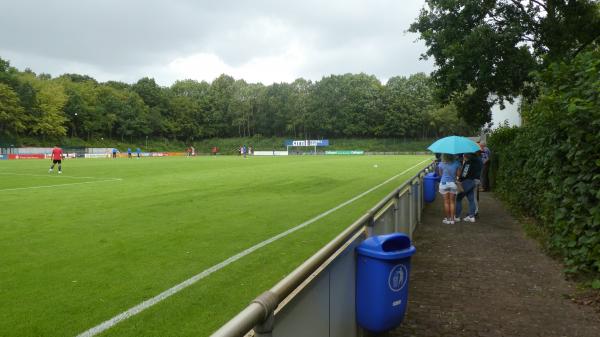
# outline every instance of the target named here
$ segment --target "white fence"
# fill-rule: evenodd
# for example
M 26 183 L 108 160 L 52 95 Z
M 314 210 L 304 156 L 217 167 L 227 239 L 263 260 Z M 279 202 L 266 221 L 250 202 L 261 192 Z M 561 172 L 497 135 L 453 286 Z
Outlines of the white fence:
M 278 151 L 272 150 L 274 151 L 254 151 L 253 154 L 255 156 L 288 156 L 288 151 Z

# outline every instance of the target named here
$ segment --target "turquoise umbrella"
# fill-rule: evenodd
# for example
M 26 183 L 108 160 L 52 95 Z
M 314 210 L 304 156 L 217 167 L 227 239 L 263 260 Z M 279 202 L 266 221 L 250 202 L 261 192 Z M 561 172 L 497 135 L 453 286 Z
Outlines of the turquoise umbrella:
M 458 136 L 449 136 L 438 140 L 429 146 L 428 149 L 433 152 L 436 153 L 457 154 L 462 153 L 473 153 L 479 151 L 480 149 L 479 145 L 473 141 L 467 138 Z

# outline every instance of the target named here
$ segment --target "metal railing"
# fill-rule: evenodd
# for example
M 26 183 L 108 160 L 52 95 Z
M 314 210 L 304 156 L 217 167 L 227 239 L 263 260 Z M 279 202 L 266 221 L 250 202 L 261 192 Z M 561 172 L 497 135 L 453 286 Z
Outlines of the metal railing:
M 214 333 L 211 337 L 242 337 L 253 329 L 255 336 L 340 336 L 349 337 L 358 336 L 361 332 L 356 325 L 354 315 L 354 281 L 355 263 L 354 248 L 368 236 L 396 232 L 403 232 L 411 236 L 420 220 L 423 207 L 423 176 L 433 168 L 431 164 L 394 190 L 327 244 L 269 290 L 260 295 L 238 314 Z M 325 315 L 330 319 L 324 320 Z

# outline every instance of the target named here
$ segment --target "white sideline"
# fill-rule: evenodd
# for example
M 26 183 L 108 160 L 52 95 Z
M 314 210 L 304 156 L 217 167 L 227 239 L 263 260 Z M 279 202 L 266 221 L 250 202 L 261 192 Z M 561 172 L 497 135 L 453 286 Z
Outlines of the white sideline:
M 8 173 L 0 172 L 0 175 L 11 175 L 22 176 L 43 177 L 48 177 L 62 179 L 85 179 L 108 180 L 106 179 L 113 180 L 121 180 L 121 178 L 99 177 L 88 177 L 76 176 L 62 175 L 40 174 L 35 174 L 13 173 Z
M 355 201 L 413 169 L 430 160 L 426 159 L 362 193 L 343 203 L 313 218 L 279 234 L 257 244 L 207 269 L 196 275 L 133 307 L 94 327 L 76 336 L 79 337 L 92 337 L 108 329 L 122 321 L 139 313 L 195 283 L 200 280 L 249 254 L 300 229 L 305 227 L 337 210 Z
M 55 185 L 46 185 L 27 187 L 16 188 L 0 189 L 0 192 L 7 191 L 25 190 L 30 189 L 37 189 L 44 188 L 59 187 L 76 185 L 87 184 L 116 181 L 120 181 L 123 179 L 119 178 L 110 178 L 112 179 L 100 180 L 92 181 L 76 183 L 57 184 Z

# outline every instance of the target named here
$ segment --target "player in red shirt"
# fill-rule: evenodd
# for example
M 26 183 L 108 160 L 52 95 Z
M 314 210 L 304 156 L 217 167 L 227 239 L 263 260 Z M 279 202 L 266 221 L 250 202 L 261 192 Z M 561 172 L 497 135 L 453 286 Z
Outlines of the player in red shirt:
M 55 165 L 56 164 L 58 163 L 58 173 L 61 174 L 62 172 L 62 167 L 61 165 L 63 153 L 62 149 L 57 146 L 59 145 L 57 145 L 53 148 L 51 156 L 52 164 L 49 170 L 49 173 L 52 173 Z

